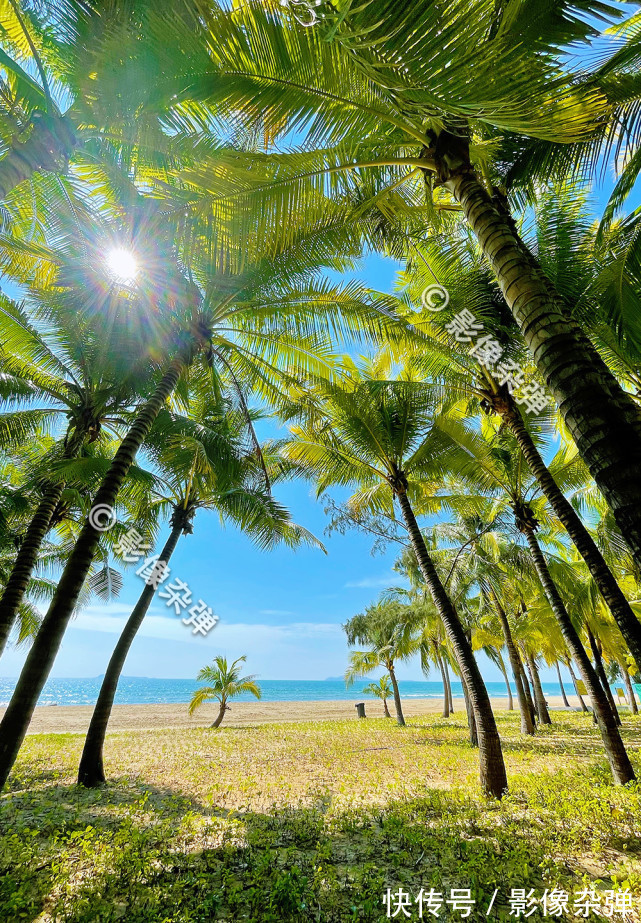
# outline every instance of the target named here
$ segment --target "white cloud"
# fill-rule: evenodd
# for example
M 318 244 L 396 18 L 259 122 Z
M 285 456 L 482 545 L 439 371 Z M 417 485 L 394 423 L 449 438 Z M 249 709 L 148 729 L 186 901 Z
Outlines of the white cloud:
M 299 622 L 282 625 L 258 623 L 229 622 L 222 618 L 206 638 L 216 638 L 219 643 L 232 645 L 259 641 L 264 645 L 316 638 L 341 637 L 342 631 L 340 624 L 330 623 Z M 113 603 L 103 607 L 89 607 L 69 626 L 75 630 L 120 634 L 125 626 L 131 608 Z M 155 638 L 175 641 L 204 640 L 202 635 L 194 635 L 190 626 L 184 625 L 179 615 L 174 618 L 155 614 L 151 611 L 145 618 L 137 635 L 142 637 Z

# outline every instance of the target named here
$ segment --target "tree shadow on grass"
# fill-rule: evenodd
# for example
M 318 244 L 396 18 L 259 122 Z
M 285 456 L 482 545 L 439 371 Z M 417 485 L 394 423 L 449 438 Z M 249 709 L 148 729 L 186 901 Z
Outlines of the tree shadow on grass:
M 211 921 L 271 923 L 382 921 L 386 918 L 382 901 L 387 888 L 416 896 L 421 888 L 432 888 L 448 897 L 450 888 L 469 888 L 478 902 L 468 920 L 510 920 L 507 898 L 512 888 L 558 887 L 577 892 L 582 887 L 564 840 L 563 822 L 573 821 L 573 845 L 580 850 L 590 850 L 596 837 L 600 846 L 620 850 L 633 838 L 624 818 L 595 834 L 595 811 L 599 808 L 604 819 L 612 814 L 607 801 L 610 791 L 596 769 L 584 775 L 587 820 L 583 831 L 577 804 L 577 779 L 537 778 L 531 790 L 515 785 L 515 794 L 501 804 L 469 794 L 427 789 L 420 798 L 392 801 L 383 807 L 360 806 L 333 813 L 331 793 L 318 793 L 312 806 L 287 806 L 265 811 L 221 811 L 180 790 L 147 785 L 139 780 L 121 779 L 95 791 L 71 785 L 53 785 L 39 776 L 40 788 L 10 793 L 0 801 L 3 878 L 0 888 L 0 920 L 34 920 L 45 911 L 54 912 L 57 923 L 167 923 L 207 923 Z M 500 890 L 489 918 L 485 913 L 496 888 Z M 460 919 L 444 905 L 440 919 Z M 418 919 L 416 904 L 412 904 L 412 919 Z

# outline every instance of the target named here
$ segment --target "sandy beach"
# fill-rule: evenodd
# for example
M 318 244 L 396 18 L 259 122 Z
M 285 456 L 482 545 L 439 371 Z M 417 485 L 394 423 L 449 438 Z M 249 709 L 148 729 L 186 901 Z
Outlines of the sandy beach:
M 330 701 L 274 701 L 233 703 L 225 718 L 224 727 L 243 727 L 267 723 L 356 719 L 355 703 L 351 700 Z M 190 718 L 186 704 L 171 704 L 114 705 L 109 727 L 109 731 L 181 727 L 202 727 L 211 724 L 217 713 L 216 705 L 206 704 Z M 36 708 L 29 729 L 29 734 L 70 733 L 86 733 L 94 706 L 75 706 L 42 706 Z M 430 698 L 408 698 L 402 701 L 405 717 L 439 714 L 442 708 L 442 700 Z M 370 717 L 382 717 L 382 707 L 380 702 L 366 701 L 366 714 Z M 494 710 L 506 710 L 507 698 L 492 698 Z M 551 708 L 560 708 L 564 705 L 560 696 L 549 696 L 548 703 Z M 454 702 L 455 713 L 464 711 L 464 700 L 456 698 Z M 575 696 L 568 696 L 571 706 L 578 709 L 579 703 Z M 393 702 L 388 706 L 393 713 Z

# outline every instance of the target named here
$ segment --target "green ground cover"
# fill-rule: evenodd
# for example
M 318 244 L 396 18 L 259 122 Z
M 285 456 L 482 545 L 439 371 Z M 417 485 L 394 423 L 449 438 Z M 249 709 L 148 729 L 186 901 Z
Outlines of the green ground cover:
M 31 736 L 24 746 L 7 792 L 0 800 L 0 919 L 75 922 L 124 920 L 128 923 L 206 923 L 210 921 L 377 921 L 387 919 L 382 897 L 388 887 L 417 896 L 421 887 L 449 895 L 450 888 L 469 888 L 477 902 L 467 920 L 512 919 L 508 898 L 512 888 L 566 890 L 570 896 L 568 913 L 555 919 L 576 919 L 572 902 L 582 890 L 631 889 L 635 910 L 612 918 L 638 920 L 641 895 L 641 783 L 615 789 L 601 749 L 598 733 L 583 714 L 554 713 L 554 725 L 531 739 L 520 737 L 516 713 L 497 715 L 511 784 L 510 794 L 501 803 L 484 800 L 478 788 L 477 754 L 469 745 L 463 717 L 410 719 L 405 730 L 384 719 L 273 725 L 239 728 L 137 731 L 110 734 L 105 752 L 110 784 L 99 790 L 81 790 L 74 783 L 82 742 L 81 735 Z M 625 717 L 624 737 L 640 775 L 641 721 Z M 460 913 L 444 905 L 438 919 L 463 919 Z M 500 890 L 488 917 L 485 911 L 496 888 Z M 419 919 L 417 904 L 412 904 L 411 919 Z M 529 919 L 542 919 L 540 909 Z M 425 909 L 423 918 L 437 919 Z

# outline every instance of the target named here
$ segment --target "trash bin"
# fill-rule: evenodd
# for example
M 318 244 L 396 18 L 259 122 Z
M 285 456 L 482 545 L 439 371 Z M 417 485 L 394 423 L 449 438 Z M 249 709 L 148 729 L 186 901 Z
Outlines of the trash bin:
M 357 718 L 366 718 L 365 707 L 365 703 L 361 702 L 362 703 L 356 703 L 355 707 L 357 711 Z

